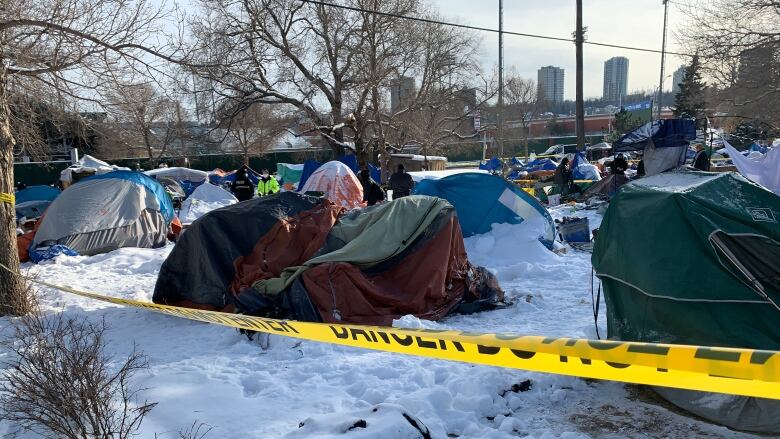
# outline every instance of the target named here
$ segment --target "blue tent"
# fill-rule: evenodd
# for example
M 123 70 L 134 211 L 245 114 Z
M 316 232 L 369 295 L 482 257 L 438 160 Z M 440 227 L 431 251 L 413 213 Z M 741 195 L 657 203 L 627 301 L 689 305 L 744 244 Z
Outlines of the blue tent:
M 18 204 L 30 201 L 53 201 L 62 192 L 58 189 L 50 186 L 40 185 L 35 186 L 31 186 L 15 193 L 16 204 Z
M 601 177 L 597 168 L 593 165 L 589 163 L 585 156 L 585 152 L 576 152 L 573 160 L 571 169 L 572 169 L 573 178 L 577 180 L 588 180 L 599 181 Z
M 319 168 L 322 164 L 314 160 L 305 160 L 304 165 L 300 180 L 298 184 L 298 191 L 301 191 L 309 177 Z
M 89 181 L 105 179 L 109 179 L 126 180 L 145 187 L 149 191 L 154 194 L 159 205 L 159 209 L 167 224 L 171 222 L 175 216 L 175 213 L 172 200 L 162 185 L 153 178 L 140 172 L 132 171 L 113 171 L 108 173 L 89 177 L 80 181 Z
M 503 167 L 503 163 L 497 157 L 492 157 L 491 159 L 484 162 L 480 162 L 479 169 L 482 170 L 486 170 L 490 172 L 500 171 Z
M 424 179 L 415 186 L 413 194 L 436 196 L 446 199 L 455 207 L 464 236 L 486 233 L 490 231 L 493 224 L 499 223 L 518 224 L 526 220 L 541 219 L 546 223 L 545 234 L 539 238 L 550 249 L 555 238 L 555 225 L 550 215 L 537 199 L 503 178 L 493 175 L 481 173 L 461 173 L 438 179 Z

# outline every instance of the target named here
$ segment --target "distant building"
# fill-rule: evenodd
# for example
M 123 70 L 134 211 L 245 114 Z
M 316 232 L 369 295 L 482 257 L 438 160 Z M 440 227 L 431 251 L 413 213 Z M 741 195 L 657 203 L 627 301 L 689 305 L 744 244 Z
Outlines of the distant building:
M 629 61 L 627 57 L 612 57 L 604 63 L 603 92 L 603 101 L 620 104 L 627 93 L 627 85 Z
M 401 108 L 409 103 L 415 92 L 415 82 L 414 78 L 403 77 L 391 86 L 391 111 L 394 112 Z
M 686 66 L 682 65 L 673 73 L 673 80 L 672 93 L 676 94 L 678 93 L 686 71 Z
M 562 68 L 551 66 L 539 68 L 538 73 L 539 96 L 546 101 L 556 105 L 563 102 L 564 90 L 564 71 Z

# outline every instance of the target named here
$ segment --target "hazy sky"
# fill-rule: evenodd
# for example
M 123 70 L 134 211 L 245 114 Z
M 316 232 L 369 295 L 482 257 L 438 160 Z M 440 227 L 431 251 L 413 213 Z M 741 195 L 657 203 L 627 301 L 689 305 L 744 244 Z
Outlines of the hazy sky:
M 661 0 L 583 0 L 583 25 L 589 28 L 585 37 L 590 41 L 654 49 L 660 49 L 662 40 L 663 8 Z M 539 66 L 554 65 L 565 69 L 565 99 L 575 99 L 575 49 L 573 43 L 504 35 L 504 67 L 515 66 L 520 74 L 535 79 Z M 504 0 L 504 30 L 569 38 L 576 25 L 575 0 Z M 628 91 L 657 89 L 659 80 L 660 54 L 584 45 L 584 97 L 602 97 L 603 62 L 612 56 L 626 56 L 629 60 Z M 491 28 L 498 28 L 498 0 L 430 0 L 437 5 L 447 21 Z M 498 34 L 479 32 L 482 39 L 482 59 L 486 70 L 497 64 L 498 50 Z M 669 30 L 667 38 L 667 51 L 678 48 L 672 31 L 685 20 L 670 1 L 669 8 Z M 669 75 L 685 61 L 667 54 L 665 75 Z M 665 89 L 671 89 L 671 77 L 665 80 Z

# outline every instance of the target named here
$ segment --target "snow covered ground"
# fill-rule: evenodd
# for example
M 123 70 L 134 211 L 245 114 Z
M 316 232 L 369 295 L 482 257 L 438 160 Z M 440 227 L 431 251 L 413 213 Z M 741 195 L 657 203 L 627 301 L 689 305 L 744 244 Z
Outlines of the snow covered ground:
M 111 325 L 106 337 L 110 352 L 118 358 L 127 355 L 135 345 L 148 356 L 150 368 L 137 376 L 135 385 L 145 388 L 142 397 L 159 403 L 142 424 L 142 438 L 172 438 L 197 421 L 214 427 L 207 438 L 330 437 L 363 419 L 382 431 L 353 428 L 346 437 L 395 437 L 412 437 L 417 431 L 402 416 L 406 412 L 426 425 L 434 438 L 458 437 L 609 438 L 636 437 L 737 437 L 748 436 L 686 416 L 658 399 L 652 391 L 636 386 L 390 354 L 275 337 L 250 340 L 231 329 L 98 302 L 44 288 L 40 290 L 42 306 L 46 311 L 85 315 L 92 319 L 104 318 Z M 590 291 L 590 254 L 571 250 L 560 256 L 547 251 L 527 230 L 528 225 L 499 225 L 489 234 L 466 239 L 470 260 L 493 270 L 515 304 L 510 308 L 468 316 L 453 316 L 437 323 L 404 317 L 395 326 L 514 332 L 550 336 L 595 337 Z M 158 249 L 124 249 L 93 257 L 64 257 L 30 268 L 43 280 L 132 299 L 150 301 L 160 265 L 173 246 Z M 577 211 L 568 205 L 552 209 L 553 216 L 589 216 L 591 229 L 601 221 L 594 211 Z M 603 308 L 598 322 L 602 335 L 607 331 Z M 0 422 L 0 436 L 4 436 L 11 426 Z M 8 326 L 8 319 L 0 319 L 0 326 Z

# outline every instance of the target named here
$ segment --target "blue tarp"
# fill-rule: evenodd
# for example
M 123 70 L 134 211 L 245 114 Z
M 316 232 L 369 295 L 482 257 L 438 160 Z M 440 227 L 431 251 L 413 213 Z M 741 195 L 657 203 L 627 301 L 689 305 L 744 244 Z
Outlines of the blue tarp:
M 484 162 L 480 162 L 479 169 L 482 170 L 486 170 L 490 172 L 499 171 L 503 168 L 503 163 L 497 157 L 492 157 L 491 159 Z
M 381 170 L 379 167 L 375 166 L 372 164 L 368 164 L 371 179 L 375 181 L 376 182 L 381 182 Z
M 337 157 L 337 161 L 341 162 L 348 166 L 356 175 L 359 170 L 357 158 L 353 153 L 349 155 L 345 155 L 338 158 Z
M 298 191 L 301 192 L 305 184 L 308 179 L 322 164 L 314 160 L 306 160 L 304 163 L 303 172 L 302 170 L 301 178 L 298 185 Z
M 576 152 L 573 160 L 571 169 L 572 171 L 573 178 L 577 180 L 590 180 L 597 181 L 601 179 L 598 169 L 593 165 L 588 162 L 583 152 Z
M 80 255 L 76 251 L 64 245 L 57 244 L 49 247 L 42 247 L 35 249 L 31 249 L 29 252 L 29 259 L 36 264 L 46 260 L 50 260 L 60 255 L 75 256 Z
M 50 186 L 40 185 L 35 186 L 31 186 L 15 193 L 16 204 L 18 204 L 30 201 L 52 201 L 62 192 L 58 189 Z
M 536 219 L 546 223 L 545 233 L 539 239 L 550 249 L 555 238 L 555 225 L 550 215 L 538 200 L 510 182 L 498 176 L 481 173 L 461 173 L 438 179 L 425 179 L 418 183 L 413 190 L 413 194 L 436 196 L 446 199 L 455 207 L 464 237 L 490 232 L 493 224 L 499 223 L 518 224 L 524 221 Z
M 687 147 L 691 141 L 696 139 L 696 133 L 695 120 L 691 119 L 667 119 L 650 122 L 626 134 L 613 144 L 613 152 L 635 151 L 644 150 L 647 146 L 652 145 L 656 148 L 681 147 Z
M 21 203 L 15 204 L 16 218 L 18 222 L 21 218 L 26 218 L 29 220 L 40 218 L 45 211 L 52 202 L 48 200 L 35 200 L 33 201 L 28 201 Z
M 140 172 L 132 171 L 113 171 L 108 173 L 89 177 L 81 181 L 97 180 L 102 179 L 119 179 L 131 181 L 147 188 L 150 192 L 154 193 L 160 206 L 160 211 L 168 224 L 171 222 L 175 216 L 173 204 L 171 199 L 162 185 L 153 178 Z
M 222 176 L 215 174 L 209 174 L 209 182 L 214 185 L 222 187 L 228 186 L 234 182 L 236 178 L 236 169 Z M 251 169 L 247 169 L 247 175 L 250 180 L 255 186 L 258 184 L 260 176 Z M 189 184 L 192 185 L 192 190 L 198 187 L 201 183 L 183 182 L 179 182 L 186 191 L 185 184 Z
M 553 171 L 557 169 L 558 164 L 554 161 L 548 158 L 544 158 L 542 159 L 534 159 L 527 163 L 524 170 L 528 172 L 547 171 Z

